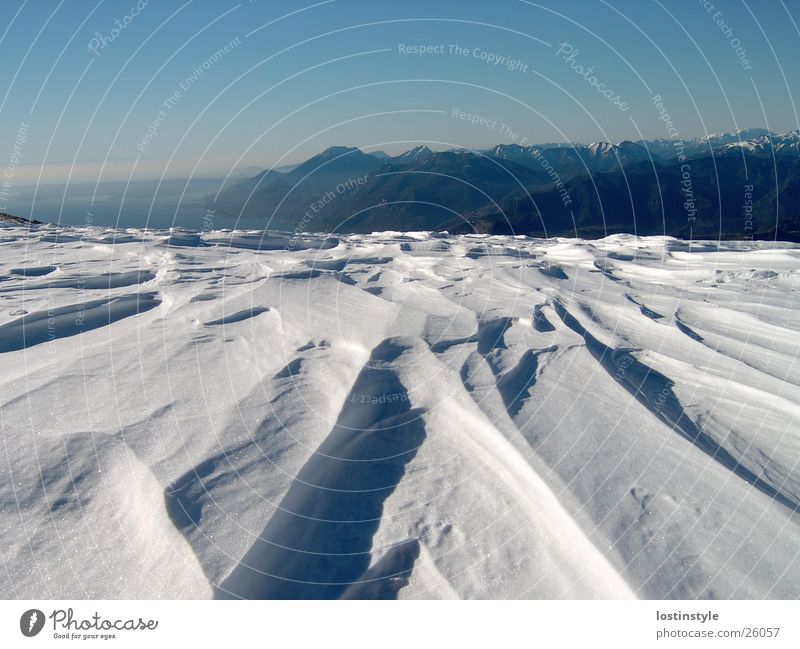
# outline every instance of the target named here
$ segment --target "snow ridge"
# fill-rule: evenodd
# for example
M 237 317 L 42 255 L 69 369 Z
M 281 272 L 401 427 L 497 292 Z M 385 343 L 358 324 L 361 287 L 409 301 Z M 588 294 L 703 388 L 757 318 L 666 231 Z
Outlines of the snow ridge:
M 8 225 L 0 229 L 0 415 L 8 475 L 0 484 L 0 583 L 13 597 L 422 598 L 794 598 L 800 596 L 799 468 L 800 314 L 800 247 L 764 242 L 686 242 L 664 237 L 617 235 L 596 241 L 389 232 L 344 236 L 226 231 L 204 232 Z

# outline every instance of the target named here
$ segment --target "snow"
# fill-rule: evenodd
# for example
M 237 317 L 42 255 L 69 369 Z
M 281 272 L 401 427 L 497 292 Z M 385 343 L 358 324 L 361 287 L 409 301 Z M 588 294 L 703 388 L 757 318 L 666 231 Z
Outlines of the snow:
M 344 236 L 38 227 L 8 226 L 0 234 L 0 415 L 4 478 L 0 483 L 0 585 L 15 598 L 321 598 L 800 598 L 800 467 L 800 335 L 800 248 L 792 244 L 761 242 L 692 242 L 618 235 L 595 241 L 389 232 Z

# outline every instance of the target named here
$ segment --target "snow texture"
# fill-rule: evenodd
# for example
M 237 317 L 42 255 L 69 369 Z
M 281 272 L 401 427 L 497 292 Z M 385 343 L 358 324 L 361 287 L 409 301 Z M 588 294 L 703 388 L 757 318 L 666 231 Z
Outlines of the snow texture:
M 389 232 L 335 237 L 230 231 L 193 232 L 9 226 L 0 229 L 0 420 L 4 477 L 0 481 L 0 587 L 8 598 L 800 598 L 800 427 L 800 308 L 800 249 L 793 244 L 693 242 L 619 235 L 596 241 Z

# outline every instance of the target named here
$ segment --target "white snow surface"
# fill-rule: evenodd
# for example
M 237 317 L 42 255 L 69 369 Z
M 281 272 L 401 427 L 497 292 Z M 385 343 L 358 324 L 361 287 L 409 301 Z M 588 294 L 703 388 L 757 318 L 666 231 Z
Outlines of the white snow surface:
M 0 587 L 6 597 L 23 598 L 795 598 L 800 597 L 800 427 L 800 249 L 791 243 L 693 242 L 619 235 L 597 240 L 384 233 L 346 236 L 287 236 L 238 231 L 195 232 L 9 226 L 0 228 L 0 419 L 3 443 L 0 488 Z

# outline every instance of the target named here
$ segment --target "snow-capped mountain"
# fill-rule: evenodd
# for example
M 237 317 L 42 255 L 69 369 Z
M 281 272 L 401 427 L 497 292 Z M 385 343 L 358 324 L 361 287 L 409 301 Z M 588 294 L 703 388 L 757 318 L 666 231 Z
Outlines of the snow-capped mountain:
M 586 147 L 591 159 L 599 169 L 603 170 L 638 162 L 649 160 L 651 157 L 646 147 L 631 141 L 622 141 L 616 144 L 611 144 L 607 142 L 598 142 L 590 144 Z
M 737 129 L 722 133 L 712 133 L 707 136 L 695 139 L 695 141 L 704 142 L 714 147 L 718 147 L 730 144 L 737 144 L 741 142 L 749 141 L 771 136 L 775 135 L 767 129 L 759 128 L 751 128 L 749 129 Z
M 550 164 L 562 180 L 581 173 L 618 170 L 625 165 L 648 160 L 652 157 L 644 145 L 629 141 L 624 141 L 617 144 L 605 142 L 596 142 L 589 145 L 577 144 L 554 146 L 502 144 L 482 152 L 486 155 L 539 169 Z
M 777 155 L 790 155 L 795 156 L 800 154 L 800 131 L 794 130 L 780 135 L 769 133 L 739 141 L 735 141 L 724 144 L 718 147 L 719 152 L 729 152 L 743 149 L 748 152 L 756 154 Z
M 392 157 L 388 161 L 396 165 L 405 165 L 418 163 L 423 161 L 433 155 L 433 151 L 428 147 L 423 145 L 419 145 L 397 156 Z
M 734 130 L 723 133 L 715 133 L 703 137 L 686 139 L 681 141 L 683 153 L 688 156 L 713 155 L 744 151 L 757 154 L 800 155 L 800 132 L 795 130 L 782 134 L 776 134 L 766 129 L 760 128 Z M 640 141 L 640 143 L 654 153 L 666 159 L 676 157 L 678 150 L 675 140 L 661 139 Z
M 484 151 L 461 149 L 435 152 L 423 144 L 397 156 L 382 159 L 353 147 L 331 147 L 287 173 L 272 171 L 226 188 L 213 203 L 224 214 L 264 218 L 271 229 L 294 231 L 302 220 L 302 227 L 328 231 L 368 232 L 382 229 L 472 231 L 506 234 L 598 236 L 616 232 L 735 238 L 751 236 L 796 240 L 799 226 L 800 168 L 794 162 L 800 155 L 800 137 L 796 131 L 777 136 L 760 128 L 715 135 L 683 143 L 683 154 L 692 158 L 693 202 L 687 207 L 682 182 L 682 166 L 675 143 L 667 140 L 606 142 L 560 146 L 501 144 Z M 752 205 L 745 227 L 740 216 L 743 184 L 753 184 Z

